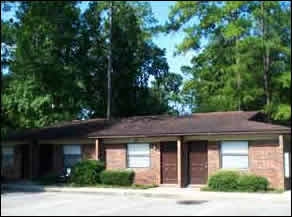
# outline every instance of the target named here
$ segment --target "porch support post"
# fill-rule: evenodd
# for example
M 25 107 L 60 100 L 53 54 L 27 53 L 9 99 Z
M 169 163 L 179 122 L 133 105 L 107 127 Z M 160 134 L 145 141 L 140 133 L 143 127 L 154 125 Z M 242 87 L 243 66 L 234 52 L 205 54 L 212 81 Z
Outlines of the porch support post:
M 179 137 L 177 140 L 177 175 L 178 185 L 179 187 L 183 187 L 182 170 L 182 137 Z
M 282 179 L 280 184 L 283 189 L 285 188 L 285 163 L 284 148 L 284 137 L 285 136 L 281 135 L 279 137 L 279 143 L 280 149 L 282 169 Z
M 96 160 L 101 160 L 101 150 L 102 152 L 101 147 L 101 142 L 99 138 L 97 138 L 95 144 L 96 156 Z

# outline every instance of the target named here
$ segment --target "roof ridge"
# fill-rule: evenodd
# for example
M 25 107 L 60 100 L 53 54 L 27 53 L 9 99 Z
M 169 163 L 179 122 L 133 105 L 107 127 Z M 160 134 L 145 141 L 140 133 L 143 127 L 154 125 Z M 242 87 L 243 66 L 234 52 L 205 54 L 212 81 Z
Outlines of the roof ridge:
M 258 113 L 261 111 L 244 111 L 240 110 L 242 111 L 224 111 L 208 112 L 204 112 L 192 113 L 192 115 L 207 115 L 222 114 L 230 114 L 235 113 L 233 114 L 244 113 L 242 114 L 246 113 L 244 114 L 251 113 Z

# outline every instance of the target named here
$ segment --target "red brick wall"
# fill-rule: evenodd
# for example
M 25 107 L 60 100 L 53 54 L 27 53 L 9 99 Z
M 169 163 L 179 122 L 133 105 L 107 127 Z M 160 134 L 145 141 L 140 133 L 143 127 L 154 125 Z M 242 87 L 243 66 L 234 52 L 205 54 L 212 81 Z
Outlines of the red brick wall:
M 212 174 L 220 169 L 220 147 L 219 142 L 213 141 L 209 141 L 208 144 L 208 176 L 212 175 Z
M 135 174 L 135 178 L 134 183 L 137 184 L 160 184 L 160 145 L 158 144 L 152 144 L 151 146 L 150 159 L 151 164 L 150 168 L 134 168 Z M 113 145 L 105 145 L 105 153 L 106 165 L 106 169 L 126 169 L 127 167 L 127 161 L 126 144 L 115 144 Z
M 124 144 L 116 144 L 112 145 L 105 145 L 105 155 L 106 169 L 125 169 L 126 167 L 126 145 Z
M 16 179 L 20 179 L 22 175 L 22 156 L 21 147 L 20 145 L 16 145 L 15 147 L 14 145 L 14 161 L 12 166 L 10 167 L 5 167 L 5 169 L 2 165 L 1 170 L 1 176 L 5 177 L 7 179 L 12 180 Z
M 254 141 L 249 143 L 249 171 L 255 174 L 267 177 L 270 182 L 272 187 L 277 188 L 284 188 L 284 182 L 283 159 L 283 146 L 278 144 L 278 141 Z
M 272 187 L 277 188 L 284 188 L 283 160 L 283 147 L 278 144 L 278 141 L 249 141 L 249 172 L 254 173 L 254 174 L 267 177 L 270 182 Z M 220 169 L 220 143 L 218 142 L 209 141 L 208 146 L 208 172 L 209 176 Z

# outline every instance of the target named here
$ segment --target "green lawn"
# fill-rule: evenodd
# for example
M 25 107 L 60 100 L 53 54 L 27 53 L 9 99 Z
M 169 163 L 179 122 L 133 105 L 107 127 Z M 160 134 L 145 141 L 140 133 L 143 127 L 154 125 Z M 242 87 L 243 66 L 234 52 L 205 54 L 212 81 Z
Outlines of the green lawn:
M 125 186 L 109 185 L 101 184 L 91 185 L 85 186 L 87 185 L 80 185 L 72 183 L 66 183 L 68 184 L 64 184 L 63 186 L 70 187 L 87 187 L 104 188 L 114 188 L 131 189 L 148 189 L 158 187 L 158 185 L 138 185 L 134 184 L 130 186 Z

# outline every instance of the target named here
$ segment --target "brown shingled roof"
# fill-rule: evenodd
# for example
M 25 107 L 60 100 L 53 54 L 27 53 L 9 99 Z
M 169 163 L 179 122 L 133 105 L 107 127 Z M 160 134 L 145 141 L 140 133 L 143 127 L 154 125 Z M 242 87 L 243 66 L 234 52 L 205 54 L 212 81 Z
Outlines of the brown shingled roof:
M 291 129 L 292 128 L 258 121 L 258 120 L 262 119 L 261 113 L 257 112 L 224 112 L 198 113 L 187 116 L 171 116 L 167 115 L 153 116 L 140 116 L 110 120 L 100 119 L 95 119 L 83 121 L 75 121 L 57 125 L 41 129 L 30 130 L 22 133 L 17 133 L 8 137 L 8 140 L 29 139 L 40 139 L 75 138 L 92 138 L 97 137 L 104 138 L 109 137 L 159 136 L 182 135 L 224 134 L 233 133 L 255 133 L 259 132 L 264 133 L 276 132 L 283 133 L 290 133 Z

